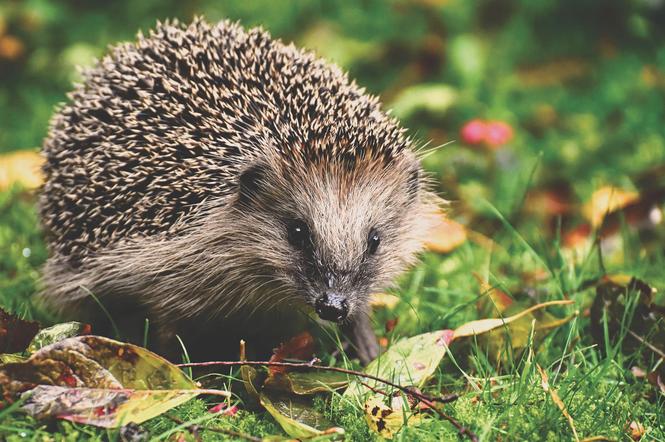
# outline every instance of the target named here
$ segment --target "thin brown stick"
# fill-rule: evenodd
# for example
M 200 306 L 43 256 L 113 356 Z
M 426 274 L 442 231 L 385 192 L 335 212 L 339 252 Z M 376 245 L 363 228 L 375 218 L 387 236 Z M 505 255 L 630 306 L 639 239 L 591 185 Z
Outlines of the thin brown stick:
M 452 417 L 439 410 L 434 406 L 434 402 L 445 403 L 451 402 L 457 399 L 458 395 L 451 395 L 446 397 L 434 398 L 424 394 L 412 388 L 403 386 L 382 378 L 372 375 L 353 370 L 336 367 L 332 367 L 316 365 L 317 359 L 313 359 L 312 361 L 300 363 L 292 362 L 250 361 L 216 361 L 178 364 L 179 367 L 237 366 L 247 365 L 250 366 L 266 366 L 311 369 L 326 371 L 337 372 L 357 377 L 374 380 L 399 390 L 407 394 L 415 397 L 427 405 L 433 408 L 438 415 L 448 421 L 457 429 L 460 435 L 468 437 L 472 442 L 477 442 L 478 438 L 473 432 L 465 427 Z
M 219 433 L 250 441 L 251 442 L 261 442 L 262 439 L 251 435 L 217 427 L 213 427 L 203 426 L 198 424 L 194 424 L 187 429 L 198 434 L 198 430 L 205 430 Z M 186 425 L 187 422 L 175 416 L 169 414 L 165 414 L 165 418 L 166 417 L 174 422 L 179 425 Z

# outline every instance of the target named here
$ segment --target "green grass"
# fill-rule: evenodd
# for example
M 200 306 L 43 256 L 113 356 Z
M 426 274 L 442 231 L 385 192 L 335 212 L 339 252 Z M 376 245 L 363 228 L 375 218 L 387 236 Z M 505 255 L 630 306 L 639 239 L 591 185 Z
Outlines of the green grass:
M 564 293 L 576 304 L 551 310 L 559 316 L 577 311 L 581 313 L 571 322 L 557 329 L 541 342 L 532 342 L 523 350 L 512 354 L 500 365 L 479 343 L 455 344 L 427 390 L 460 393 L 460 399 L 445 407 L 445 411 L 477 433 L 482 440 L 572 440 L 572 432 L 563 414 L 542 387 L 536 364 L 540 364 L 549 374 L 551 388 L 555 388 L 574 420 L 580 438 L 602 436 L 612 440 L 628 440 L 626 428 L 630 421 L 640 422 L 647 429 L 649 440 L 665 441 L 665 399 L 654 387 L 631 374 L 630 368 L 644 361 L 639 355 L 622 355 L 618 341 L 602 350 L 591 338 L 589 320 L 583 313 L 594 298 L 594 289 L 576 290 L 583 282 L 603 274 L 596 250 L 590 250 L 589 255 L 575 261 L 554 244 L 541 241 L 538 228 L 516 230 L 506 223 L 493 235 L 498 246 L 490 250 L 469 241 L 449 255 L 426 254 L 421 265 L 403 278 L 398 294 L 403 299 L 394 311 L 380 310 L 375 314 L 376 329 L 391 340 L 437 329 L 452 328 L 477 317 L 476 302 L 482 291 L 472 274 L 487 275 L 494 286 L 501 287 L 518 301 L 526 302 L 530 289 L 537 289 L 541 301 L 561 298 Z M 31 298 L 44 256 L 31 197 L 16 189 L 0 194 L 3 221 L 0 228 L 4 253 L 0 284 L 2 305 L 25 316 L 49 321 L 35 306 Z M 0 412 L 0 432 L 7 434 L 8 440 L 40 440 L 48 435 L 60 440 L 118 440 L 118 432 L 62 422 L 38 422 L 13 407 Z M 206 412 L 211 405 L 199 398 L 175 409 L 171 414 L 186 422 L 230 429 L 258 436 L 282 434 L 275 422 L 264 411 L 244 409 L 235 417 L 215 417 Z M 662 254 L 651 255 L 620 253 L 604 262 L 608 273 L 628 273 L 645 279 L 656 288 L 665 288 L 664 261 Z M 374 438 L 368 429 L 361 410 L 337 395 L 330 399 L 318 401 L 318 405 L 334 423 L 345 428 L 350 440 L 366 440 Z M 406 428 L 397 437 L 401 440 L 455 440 L 455 429 L 446 422 L 432 416 L 418 427 Z M 141 426 L 154 437 L 165 437 L 179 425 L 165 417 L 158 417 Z M 525 273 L 546 269 L 546 278 L 534 285 L 525 282 Z M 229 436 L 209 431 L 202 431 L 203 440 L 228 440 Z M 399 318 L 397 326 L 387 335 L 382 325 L 391 318 Z M 27 246 L 34 252 L 27 258 L 22 253 Z

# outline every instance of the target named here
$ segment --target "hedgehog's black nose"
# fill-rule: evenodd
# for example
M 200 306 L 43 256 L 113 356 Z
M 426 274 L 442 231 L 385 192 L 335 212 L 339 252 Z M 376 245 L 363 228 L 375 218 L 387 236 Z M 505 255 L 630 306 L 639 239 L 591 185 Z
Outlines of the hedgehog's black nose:
M 345 298 L 335 293 L 328 293 L 323 295 L 316 300 L 315 307 L 317 313 L 321 319 L 337 322 L 343 321 L 348 316 L 348 304 Z

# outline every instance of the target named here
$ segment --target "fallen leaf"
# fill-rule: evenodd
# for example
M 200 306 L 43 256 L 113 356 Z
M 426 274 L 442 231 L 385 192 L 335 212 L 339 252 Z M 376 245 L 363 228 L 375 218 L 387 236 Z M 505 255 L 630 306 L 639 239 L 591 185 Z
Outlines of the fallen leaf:
M 285 343 L 281 344 L 278 348 L 274 350 L 274 353 L 270 359 L 270 362 L 282 362 L 287 359 L 310 360 L 314 353 L 315 343 L 314 339 L 310 333 L 306 331 L 293 337 Z M 270 366 L 268 371 L 271 373 L 282 373 L 286 371 L 286 367 Z
M 632 421 L 628 424 L 626 429 L 630 436 L 632 440 L 637 441 L 641 440 L 644 435 L 646 431 L 643 425 L 636 421 Z
M 373 308 L 385 308 L 389 310 L 394 309 L 399 302 L 400 298 L 394 295 L 386 293 L 375 293 L 371 295 L 369 304 Z
M 413 386 L 420 387 L 431 377 L 445 355 L 454 333 L 452 330 L 441 330 L 402 339 L 388 348 L 388 350 L 373 361 L 365 368 L 364 372 L 403 386 Z M 366 385 L 354 379 L 344 393 L 345 398 L 361 397 L 372 390 L 366 386 L 368 385 L 372 388 L 385 388 L 384 384 L 371 380 L 363 381 Z
M 216 394 L 228 396 L 227 392 L 216 390 L 202 390 L 177 367 L 161 357 L 141 347 L 97 336 L 82 336 L 63 340 L 40 349 L 24 362 L 4 364 L 0 366 L 0 385 L 4 399 L 11 401 L 26 391 L 25 409 L 39 417 L 51 416 L 106 427 L 117 427 L 131 421 L 140 422 L 155 416 L 202 393 Z
M 604 186 L 594 192 L 589 202 L 585 204 L 582 210 L 583 215 L 591 222 L 592 227 L 597 228 L 601 225 L 606 215 L 613 212 L 621 209 L 638 200 L 640 195 L 637 192 L 625 190 L 610 186 Z
M 15 315 L 11 314 L 0 308 L 0 353 L 17 353 L 25 351 L 28 346 L 39 330 L 39 324 L 34 321 L 30 321 L 19 318 Z
M 0 364 L 13 363 L 26 361 L 27 357 L 20 354 L 14 353 L 9 353 L 5 354 L 0 354 Z
M 90 334 L 91 329 L 90 325 L 78 322 L 68 322 L 59 324 L 40 330 L 32 340 L 27 350 L 29 353 L 33 353 L 46 346 L 70 337 L 82 335 Z
M 346 374 L 330 371 L 292 372 L 285 373 L 276 373 L 269 376 L 264 383 L 264 387 L 270 389 L 293 393 L 300 395 L 309 395 L 317 393 L 329 392 L 343 388 L 349 384 L 349 380 Z
M 420 415 L 413 413 L 403 401 L 396 403 L 392 400 L 390 406 L 385 404 L 382 396 L 373 396 L 368 398 L 364 405 L 364 412 L 366 420 L 371 430 L 377 433 L 382 437 L 386 439 L 392 439 L 404 426 L 411 425 L 415 425 L 422 421 L 422 417 Z M 398 406 L 402 403 L 402 407 Z
M 453 339 L 477 335 L 491 331 L 495 329 L 500 328 L 525 316 L 536 310 L 555 305 L 568 305 L 574 302 L 570 300 L 556 300 L 538 304 L 522 311 L 512 316 L 504 318 L 491 318 L 472 321 L 466 323 L 454 330 L 454 334 Z
M 211 391 L 194 389 L 184 390 L 148 390 L 75 388 L 47 385 L 39 385 L 33 389 L 24 393 L 22 397 L 25 401 L 21 408 L 32 416 L 37 418 L 54 417 L 75 422 L 109 428 L 115 428 L 130 422 L 139 424 L 163 413 L 178 405 L 184 403 L 201 393 Z
M 339 435 L 341 438 L 344 434 L 344 430 L 333 426 L 326 418 L 314 409 L 310 400 L 298 396 L 294 397 L 283 395 L 269 395 L 265 392 L 260 394 L 260 402 L 279 424 L 288 435 L 295 438 L 310 438 L 323 435 Z
M 435 226 L 431 229 L 429 237 L 426 241 L 425 246 L 428 250 L 439 253 L 449 253 L 466 242 L 467 238 L 466 228 L 461 224 L 455 221 L 446 218 L 441 214 L 438 221 Z
M 28 151 L 20 151 L 7 154 L 0 155 L 0 190 L 6 189 L 15 183 L 17 183 L 29 189 L 34 189 L 38 187 L 42 184 L 43 180 L 41 169 L 43 162 L 43 158 L 38 152 Z

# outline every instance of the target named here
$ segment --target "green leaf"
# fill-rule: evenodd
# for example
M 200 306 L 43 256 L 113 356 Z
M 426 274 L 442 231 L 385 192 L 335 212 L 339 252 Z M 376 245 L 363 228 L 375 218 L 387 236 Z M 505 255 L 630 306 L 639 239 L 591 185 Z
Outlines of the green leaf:
M 260 396 L 260 402 L 279 424 L 288 435 L 295 438 L 310 438 L 318 436 L 334 434 L 342 436 L 345 433 L 343 429 L 334 427 L 327 419 L 314 409 L 311 401 L 302 397 L 292 397 L 285 395 L 274 395 L 263 392 Z M 324 427 L 327 430 L 319 430 Z
M 453 330 L 441 330 L 403 339 L 394 344 L 383 354 L 367 366 L 364 372 L 390 381 L 396 384 L 404 386 L 422 386 L 432 375 L 445 355 L 448 347 L 453 338 Z M 351 382 L 348 388 L 343 395 L 349 398 L 360 397 L 371 391 L 368 387 L 356 380 Z M 374 388 L 385 389 L 386 385 L 374 380 L 363 380 L 364 383 Z
M 78 322 L 68 322 L 59 324 L 40 330 L 32 340 L 27 350 L 29 353 L 33 353 L 46 346 L 65 339 L 83 334 L 89 334 L 90 326 L 86 324 Z
M 0 354 L 0 364 L 12 363 L 25 361 L 28 358 L 20 354 L 12 353 L 8 353 L 6 354 Z
M 270 375 L 266 380 L 264 384 L 265 388 L 293 393 L 300 395 L 309 395 L 317 393 L 330 392 L 347 386 L 349 382 L 347 374 L 329 371 L 314 371 L 312 372 L 297 372 L 275 373 Z

